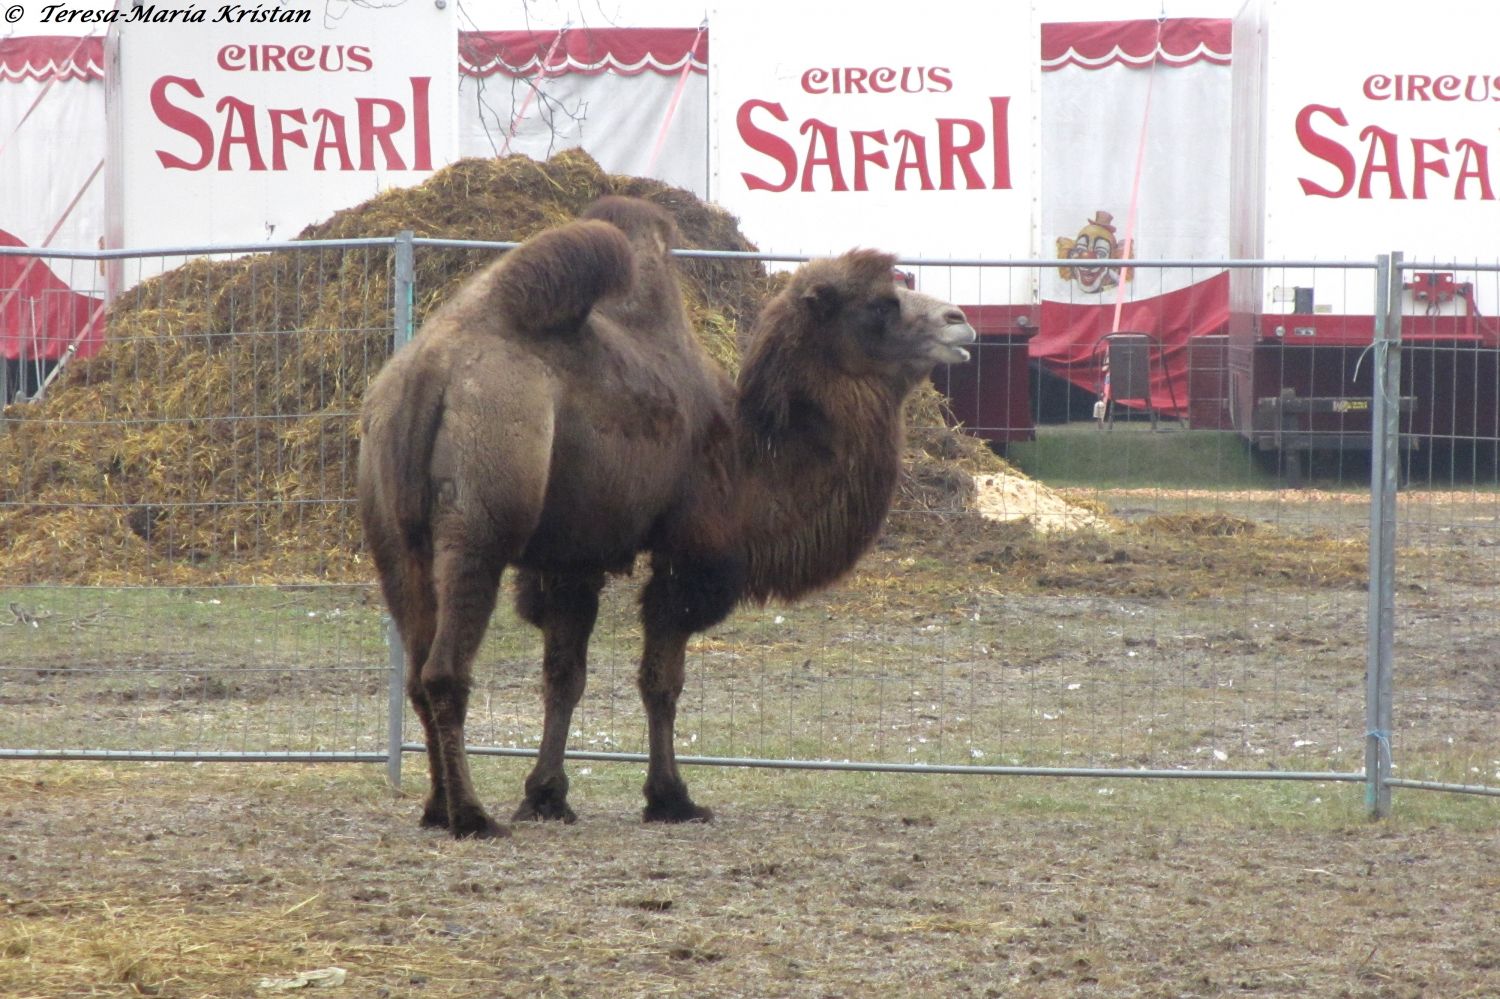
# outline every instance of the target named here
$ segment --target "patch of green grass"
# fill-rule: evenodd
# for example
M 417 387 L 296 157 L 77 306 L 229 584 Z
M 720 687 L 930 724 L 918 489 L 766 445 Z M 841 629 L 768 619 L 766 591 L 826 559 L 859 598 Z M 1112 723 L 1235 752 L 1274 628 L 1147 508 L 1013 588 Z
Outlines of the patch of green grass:
M 1036 440 L 1009 445 L 1008 459 L 1028 475 L 1054 485 L 1083 485 L 1100 488 L 1123 488 L 1152 486 L 1237 489 L 1274 488 L 1280 483 L 1269 465 L 1250 450 L 1236 433 L 1228 431 L 1188 431 L 1167 422 L 1152 432 L 1147 424 L 1119 423 L 1112 429 L 1100 430 L 1092 422 L 1038 427 Z
M 88 659 L 104 647 L 115 662 L 149 659 L 172 666 L 192 658 L 198 665 L 269 660 L 285 663 L 290 656 L 301 665 L 316 665 L 319 657 L 383 659 L 385 646 L 384 611 L 371 586 L 125 587 L 34 586 L 0 588 L 0 621 L 9 626 L 0 665 L 67 668 L 73 660 Z

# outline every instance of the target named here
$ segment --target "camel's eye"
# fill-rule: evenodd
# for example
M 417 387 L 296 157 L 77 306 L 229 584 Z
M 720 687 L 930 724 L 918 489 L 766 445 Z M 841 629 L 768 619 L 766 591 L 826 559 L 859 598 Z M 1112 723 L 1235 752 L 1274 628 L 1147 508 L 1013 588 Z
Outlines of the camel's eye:
M 879 298 L 872 301 L 869 307 L 874 324 L 880 333 L 898 317 L 900 309 L 899 303 L 895 297 Z

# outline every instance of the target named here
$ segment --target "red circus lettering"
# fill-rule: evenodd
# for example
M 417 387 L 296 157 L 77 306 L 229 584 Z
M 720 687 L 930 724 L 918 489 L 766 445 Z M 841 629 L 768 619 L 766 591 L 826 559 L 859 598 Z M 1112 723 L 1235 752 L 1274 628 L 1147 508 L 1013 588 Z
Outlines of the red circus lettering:
M 805 119 L 794 129 L 801 141 L 790 138 L 790 119 L 781 103 L 751 99 L 741 105 L 735 118 L 738 134 L 747 147 L 770 160 L 780 172 L 769 179 L 754 172 L 740 173 L 747 189 L 781 193 L 790 190 L 843 192 L 872 190 L 872 182 L 883 175 L 883 185 L 894 191 L 939 190 L 1011 189 L 1008 126 L 1009 97 L 991 97 L 988 121 L 965 118 L 935 118 L 921 131 L 905 128 L 889 133 L 884 129 L 844 129 L 816 118 Z
M 1303 193 L 1311 197 L 1344 198 L 1357 190 L 1358 199 L 1423 200 L 1447 196 L 1456 201 L 1468 200 L 1473 193 L 1482 201 L 1496 200 L 1489 158 L 1489 147 L 1471 138 L 1413 137 L 1403 140 L 1397 133 L 1373 124 L 1361 128 L 1355 141 L 1342 137 L 1352 127 L 1341 108 L 1312 104 L 1301 109 L 1294 124 L 1300 146 L 1316 159 L 1334 168 L 1338 186 L 1331 187 L 1306 177 L 1298 178 Z M 1362 164 L 1355 153 L 1363 146 Z M 1440 183 L 1438 179 L 1451 180 L 1451 185 Z
M 410 77 L 410 103 L 384 97 L 355 97 L 352 114 L 328 108 L 263 108 L 234 96 L 223 96 L 212 106 L 219 127 L 193 109 L 207 99 L 196 79 L 166 75 L 155 81 L 150 92 L 150 105 L 161 124 L 196 145 L 196 158 L 188 159 L 158 147 L 156 154 L 163 168 L 197 171 L 213 166 L 220 171 L 267 171 L 283 171 L 309 166 L 314 171 L 432 170 L 429 93 L 431 77 Z M 317 126 L 316 142 L 310 147 L 307 126 Z M 356 146 L 350 147 L 350 122 Z

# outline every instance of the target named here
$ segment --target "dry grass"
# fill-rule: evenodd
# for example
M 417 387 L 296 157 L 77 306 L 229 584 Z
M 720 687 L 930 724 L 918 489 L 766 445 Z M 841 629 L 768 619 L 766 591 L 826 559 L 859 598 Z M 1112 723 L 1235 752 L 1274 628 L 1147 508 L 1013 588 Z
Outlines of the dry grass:
M 1368 549 L 1364 540 L 1320 531 L 1293 531 L 1225 513 L 1161 514 L 1130 521 L 1114 519 L 1110 529 L 1042 533 L 1025 520 L 995 523 L 970 512 L 942 518 L 897 512 L 875 558 L 866 561 L 849 588 L 880 587 L 882 578 L 903 573 L 901 562 L 924 550 L 945 565 L 978 569 L 986 585 L 1004 593 L 1023 591 L 1178 599 L 1233 595 L 1249 588 L 1358 590 L 1368 578 Z M 941 593 L 952 590 L 956 577 L 934 561 L 929 572 L 895 586 L 914 606 L 941 603 Z
M 1099 782 L 1048 785 L 721 773 L 696 776 L 703 793 L 733 802 L 712 826 L 642 827 L 631 773 L 578 774 L 579 824 L 523 826 L 507 842 L 457 843 L 414 827 L 415 802 L 387 798 L 370 770 L 283 771 L 257 779 L 207 768 L 128 768 L 27 765 L 5 776 L 6 882 L 0 944 L 0 993 L 21 997 L 156 996 L 196 999 L 274 995 L 259 982 L 335 966 L 349 977 L 328 996 L 961 996 L 1482 996 L 1494 981 L 1496 932 L 1489 914 L 1500 851 L 1477 808 L 1434 824 L 1422 813 L 1378 827 L 1359 822 L 1354 792 L 1332 788 L 1221 791 Z M 513 789 L 520 764 L 479 763 L 481 784 Z

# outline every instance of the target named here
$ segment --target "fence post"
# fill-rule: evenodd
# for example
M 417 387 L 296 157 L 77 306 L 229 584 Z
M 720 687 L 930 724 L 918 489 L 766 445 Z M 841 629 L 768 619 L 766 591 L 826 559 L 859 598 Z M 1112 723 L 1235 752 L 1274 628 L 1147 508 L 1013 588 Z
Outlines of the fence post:
M 1371 818 L 1384 818 L 1390 813 L 1392 764 L 1391 741 L 1393 681 L 1395 562 L 1400 413 L 1401 253 L 1378 257 L 1373 352 L 1370 537 L 1368 603 L 1365 774 L 1367 812 Z
M 403 642 L 393 619 L 386 617 L 386 637 L 389 659 L 387 733 L 387 780 L 392 790 L 399 791 L 401 783 L 404 707 L 405 656 Z M 413 230 L 403 230 L 394 239 L 393 305 L 393 330 L 392 355 L 413 338 L 415 285 L 414 236 Z

